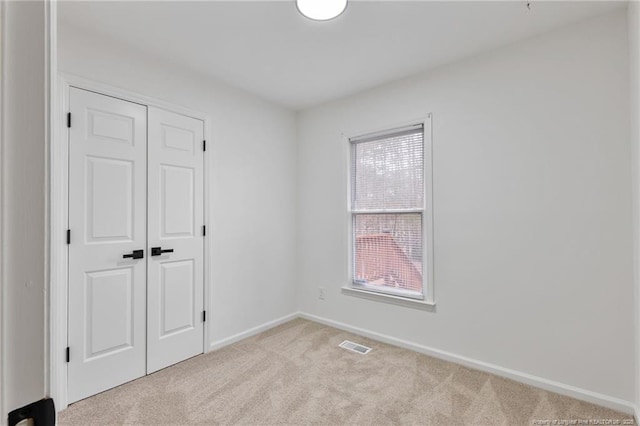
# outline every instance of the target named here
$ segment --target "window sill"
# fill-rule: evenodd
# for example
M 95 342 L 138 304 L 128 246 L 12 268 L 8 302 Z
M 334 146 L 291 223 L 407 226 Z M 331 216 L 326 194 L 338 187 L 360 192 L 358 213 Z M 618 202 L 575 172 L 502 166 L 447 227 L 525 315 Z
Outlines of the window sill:
M 423 310 L 435 312 L 435 303 L 431 301 L 413 299 L 387 294 L 358 289 L 352 287 L 344 286 L 341 288 L 342 294 L 358 297 L 370 300 L 387 303 Z

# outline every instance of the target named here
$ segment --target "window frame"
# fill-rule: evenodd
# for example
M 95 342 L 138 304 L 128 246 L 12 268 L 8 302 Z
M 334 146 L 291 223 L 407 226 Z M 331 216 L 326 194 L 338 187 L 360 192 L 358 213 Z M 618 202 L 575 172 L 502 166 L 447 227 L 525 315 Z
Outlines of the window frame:
M 433 172 L 432 113 L 423 118 L 372 129 L 362 132 L 351 132 L 343 135 L 343 141 L 347 153 L 346 157 L 347 185 L 347 221 L 348 255 L 347 285 L 341 287 L 344 294 L 408 306 L 422 306 L 426 307 L 435 306 L 434 296 L 433 263 Z M 357 210 L 353 208 L 353 190 L 352 185 L 354 144 L 350 140 L 363 138 L 369 136 L 391 134 L 399 128 L 423 125 L 423 149 L 424 203 L 422 209 L 393 209 Z M 354 283 L 355 246 L 354 225 L 357 215 L 366 214 L 393 214 L 395 213 L 420 213 L 422 217 L 423 270 L 422 291 L 421 296 L 411 291 L 404 295 L 402 291 L 397 291 Z

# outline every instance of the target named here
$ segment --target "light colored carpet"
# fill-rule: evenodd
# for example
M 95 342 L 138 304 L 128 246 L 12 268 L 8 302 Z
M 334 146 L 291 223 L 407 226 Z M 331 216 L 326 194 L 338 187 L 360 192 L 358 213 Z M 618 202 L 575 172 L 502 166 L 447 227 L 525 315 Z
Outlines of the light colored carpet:
M 606 420 L 633 421 L 631 416 L 403 349 L 376 342 L 306 320 L 297 319 L 220 350 L 196 357 L 148 376 L 76 403 L 60 414 L 59 423 L 64 425 L 133 424 L 159 425 L 164 424 L 243 424 L 250 425 L 295 424 L 338 425 L 344 424 L 495 425 L 545 424 L 533 421 L 576 420 Z M 345 338 L 374 348 L 368 355 L 362 355 L 337 347 Z

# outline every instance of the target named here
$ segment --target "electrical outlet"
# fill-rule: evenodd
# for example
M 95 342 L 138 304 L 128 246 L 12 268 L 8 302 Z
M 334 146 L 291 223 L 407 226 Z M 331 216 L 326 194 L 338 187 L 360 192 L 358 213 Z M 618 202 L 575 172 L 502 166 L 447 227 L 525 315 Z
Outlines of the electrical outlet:
M 324 300 L 325 298 L 325 291 L 324 287 L 319 287 L 318 289 L 319 291 L 318 296 L 320 300 Z

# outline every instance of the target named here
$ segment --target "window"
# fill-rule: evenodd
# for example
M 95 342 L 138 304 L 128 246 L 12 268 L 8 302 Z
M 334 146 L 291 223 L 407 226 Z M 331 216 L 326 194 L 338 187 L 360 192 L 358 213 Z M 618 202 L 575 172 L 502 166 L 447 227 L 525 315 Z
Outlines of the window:
M 350 155 L 351 273 L 352 288 L 408 298 L 430 301 L 430 280 L 425 278 L 431 275 L 430 247 L 427 243 L 431 237 L 430 189 L 426 190 L 430 184 L 431 162 L 430 141 L 425 145 L 425 123 L 418 124 L 377 133 L 350 138 Z

